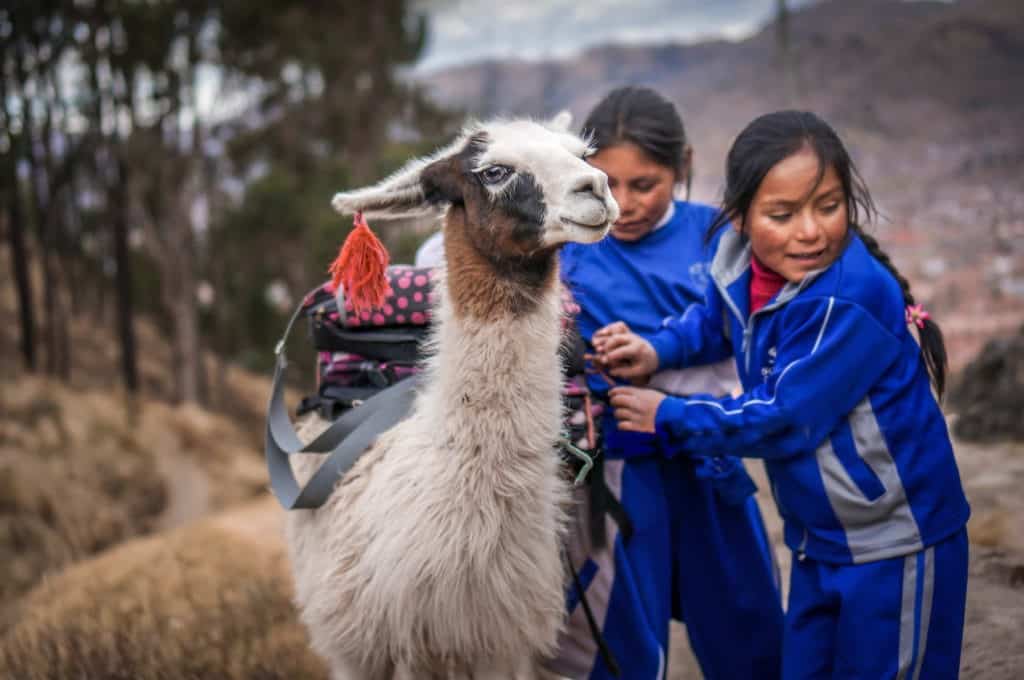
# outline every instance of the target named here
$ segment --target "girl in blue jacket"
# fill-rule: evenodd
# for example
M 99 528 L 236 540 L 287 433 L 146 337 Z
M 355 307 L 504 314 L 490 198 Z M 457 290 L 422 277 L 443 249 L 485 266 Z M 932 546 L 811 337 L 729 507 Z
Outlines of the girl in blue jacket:
M 969 515 L 945 422 L 932 386 L 942 395 L 946 357 L 939 329 L 913 300 L 909 286 L 874 239 L 861 230 L 859 216 L 873 213 L 872 203 L 842 143 L 830 126 L 811 113 L 786 111 L 759 117 L 739 135 L 729 153 L 723 210 L 716 227 L 731 217 L 734 227 L 721 236 L 704 302 L 642 337 L 618 323 L 594 335 L 594 346 L 613 375 L 635 379 L 664 368 L 697 365 L 734 355 L 745 392 L 737 398 L 673 397 L 631 386 L 613 390 L 611 400 L 621 431 L 655 433 L 663 452 L 693 459 L 723 453 L 763 458 L 794 557 L 783 649 L 783 678 L 953 678 L 958 676 L 967 582 L 968 546 L 965 526 Z
M 707 679 L 777 679 L 780 670 L 782 612 L 771 550 L 752 491 L 754 487 L 739 459 L 715 458 L 709 466 L 683 456 L 670 461 L 660 455 L 654 436 L 620 431 L 609 408 L 599 425 L 604 439 L 601 466 L 582 500 L 570 544 L 570 555 L 578 577 L 567 593 L 568 624 L 554 668 L 571 678 L 661 680 L 666 677 L 670 619 L 685 620 L 690 643 Z M 595 150 L 589 161 L 607 174 L 622 215 L 607 238 L 594 245 L 567 244 L 561 252 L 561 274 L 581 308 L 576 324 L 587 342 L 596 330 L 618 319 L 653 333 L 665 317 L 702 299 L 713 247 L 705 238 L 717 212 L 710 207 L 673 199 L 674 188 L 688 181 L 691 155 L 676 108 L 651 89 L 627 87 L 612 92 L 596 106 L 583 126 Z M 651 382 L 670 392 L 727 394 L 737 383 L 732 358 L 718 366 L 658 373 Z M 607 394 L 610 384 L 593 374 L 588 387 L 598 400 Z M 594 540 L 593 522 L 604 540 Z

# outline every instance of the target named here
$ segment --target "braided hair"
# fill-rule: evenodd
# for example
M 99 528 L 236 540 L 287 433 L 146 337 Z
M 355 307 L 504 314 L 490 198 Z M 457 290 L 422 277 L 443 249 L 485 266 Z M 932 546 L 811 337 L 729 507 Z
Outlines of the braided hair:
M 931 318 L 925 318 L 919 329 L 919 337 L 922 355 L 940 398 L 944 391 L 948 361 L 943 334 L 940 327 Z M 901 287 L 905 304 L 909 307 L 916 305 L 909 281 L 901 275 L 889 257 L 883 250 L 876 238 L 865 232 L 861 226 L 851 222 L 851 227 L 860 237 L 869 251 L 894 277 Z
M 780 111 L 758 117 L 739 134 L 729 151 L 726 163 L 726 185 L 719 215 L 709 228 L 706 239 L 710 242 L 716 232 L 738 217 L 746 217 L 762 180 L 776 164 L 806 147 L 812 149 L 819 160 L 818 183 L 829 167 L 835 168 L 844 192 L 850 229 L 857 233 L 874 258 L 889 271 L 901 287 L 905 305 L 909 307 L 916 304 L 909 282 L 899 271 L 876 239 L 862 228 L 863 220 L 870 223 L 877 215 L 877 209 L 860 174 L 835 131 L 824 121 L 813 113 L 797 111 Z M 919 339 L 923 359 L 939 395 L 945 391 L 947 356 L 943 335 L 938 325 L 930 319 L 925 319 L 919 329 Z
M 686 174 L 686 190 L 689 197 L 692 180 L 692 169 L 684 166 L 684 157 L 687 147 L 687 139 L 684 125 L 674 104 L 649 87 L 627 86 L 615 89 L 605 96 L 592 110 L 583 124 L 582 133 L 591 139 L 592 144 L 599 150 L 627 142 L 634 144 L 658 164 L 672 169 L 678 179 L 682 174 Z

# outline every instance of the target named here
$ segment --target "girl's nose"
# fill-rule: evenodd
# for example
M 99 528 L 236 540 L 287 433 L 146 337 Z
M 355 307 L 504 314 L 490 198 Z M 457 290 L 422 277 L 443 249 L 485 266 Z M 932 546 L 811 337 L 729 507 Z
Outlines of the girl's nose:
M 804 211 L 799 217 L 797 228 L 797 237 L 803 240 L 814 241 L 820 236 L 821 229 L 814 215 L 808 211 Z
M 612 189 L 611 191 L 612 195 L 619 207 L 620 211 L 620 216 L 631 212 L 634 206 L 633 207 L 632 193 L 625 188 L 620 186 Z

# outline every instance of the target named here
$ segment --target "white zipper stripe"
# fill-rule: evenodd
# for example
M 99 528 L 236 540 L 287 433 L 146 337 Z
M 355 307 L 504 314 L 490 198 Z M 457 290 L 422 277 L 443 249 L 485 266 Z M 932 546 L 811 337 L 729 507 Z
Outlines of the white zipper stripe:
M 772 398 L 768 400 L 758 399 L 747 401 L 740 408 L 736 409 L 728 410 L 717 402 L 701 400 L 687 400 L 686 403 L 690 405 L 705 405 L 715 407 L 719 409 L 726 415 L 734 415 L 742 412 L 747 406 L 760 405 L 771 405 L 776 401 L 779 393 L 779 387 L 786 373 L 795 365 L 804 360 L 805 356 L 793 361 L 784 368 L 776 382 L 776 388 Z M 818 348 L 825 332 L 830 316 L 834 301 L 834 297 L 830 297 L 829 308 L 824 319 L 815 344 L 810 354 L 814 354 Z
M 827 325 L 834 305 L 834 297 L 829 297 L 829 304 L 824 321 L 820 330 L 814 346 L 810 354 L 814 354 L 817 350 L 823 337 Z

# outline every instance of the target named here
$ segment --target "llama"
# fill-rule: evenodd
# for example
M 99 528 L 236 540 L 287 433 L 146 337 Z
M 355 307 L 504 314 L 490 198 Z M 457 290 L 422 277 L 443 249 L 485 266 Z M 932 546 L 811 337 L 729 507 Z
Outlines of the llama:
M 413 678 L 531 679 L 548 677 L 542 662 L 553 653 L 564 617 L 564 572 L 561 544 L 569 492 L 554 448 L 561 428 L 560 306 L 557 249 L 564 241 L 597 242 L 619 215 L 604 174 L 586 163 L 587 143 L 569 131 L 567 113 L 551 121 L 503 120 L 469 125 L 452 145 L 425 159 L 416 160 L 375 186 L 334 196 L 333 206 L 341 212 L 396 217 L 444 208 L 446 270 L 439 278 L 432 336 L 421 383 L 410 416 L 380 436 L 339 483 L 322 508 L 289 512 L 287 534 L 299 609 L 315 650 L 328 661 L 334 680 Z

